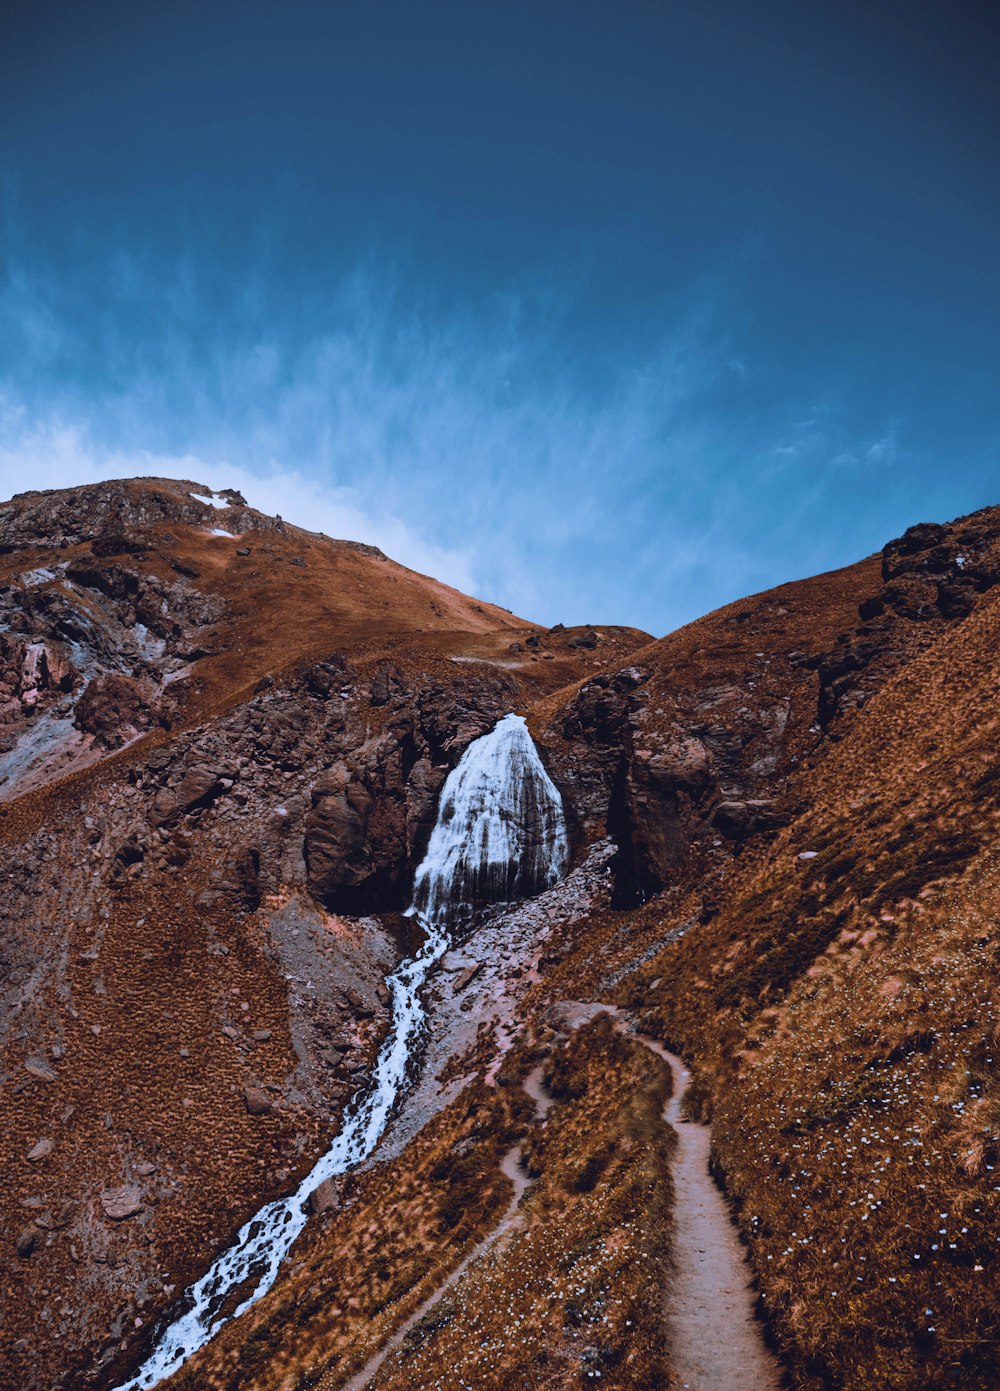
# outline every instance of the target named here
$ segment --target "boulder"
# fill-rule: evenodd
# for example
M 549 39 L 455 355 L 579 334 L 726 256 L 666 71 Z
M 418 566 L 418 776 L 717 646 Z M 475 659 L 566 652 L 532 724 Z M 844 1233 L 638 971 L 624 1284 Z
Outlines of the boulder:
M 338 1198 L 337 1187 L 333 1180 L 325 1179 L 310 1194 L 308 1200 L 309 1211 L 314 1216 L 333 1209 L 337 1206 Z
M 30 1257 L 36 1248 L 41 1232 L 34 1224 L 29 1224 L 19 1232 L 15 1242 L 17 1255 L 22 1258 Z
M 176 790 L 177 800 L 182 810 L 189 811 L 196 807 L 210 803 L 233 785 L 233 771 L 227 766 L 220 766 L 201 761 L 196 761 L 188 766 Z
M 138 1215 L 144 1207 L 142 1190 L 138 1184 L 128 1183 L 122 1186 L 102 1192 L 100 1201 L 105 1215 L 112 1220 L 119 1221 Z
M 243 1094 L 245 1106 L 249 1115 L 257 1117 L 271 1115 L 275 1108 L 275 1104 L 269 1095 L 262 1088 L 251 1085 L 244 1086 Z

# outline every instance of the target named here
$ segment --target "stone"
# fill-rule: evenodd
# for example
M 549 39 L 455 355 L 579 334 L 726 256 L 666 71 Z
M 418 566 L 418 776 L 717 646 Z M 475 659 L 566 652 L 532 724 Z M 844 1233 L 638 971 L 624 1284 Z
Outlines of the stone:
M 166 787 L 161 787 L 153 800 L 151 811 L 151 819 L 155 825 L 161 826 L 175 817 L 179 813 L 180 805 L 177 797 L 172 790 Z
M 38 1141 L 26 1154 L 26 1161 L 33 1162 L 46 1158 L 53 1151 L 53 1143 L 51 1139 L 43 1138 Z
M 272 1031 L 268 1029 L 257 1029 L 252 1031 L 252 1038 L 258 1042 L 267 1042 L 271 1040 L 272 1036 Z
M 115 1221 L 122 1221 L 137 1215 L 142 1211 L 144 1206 L 142 1191 L 138 1184 L 128 1183 L 120 1187 L 103 1191 L 101 1195 L 101 1204 L 106 1216 Z
M 275 1110 L 274 1103 L 270 1097 L 262 1088 L 250 1085 L 246 1085 L 243 1091 L 244 1101 L 248 1114 L 259 1117 L 269 1115 Z
M 204 763 L 197 763 L 187 769 L 176 791 L 177 800 L 182 810 L 189 811 L 202 804 L 207 804 L 220 795 L 223 790 L 221 779 L 226 774 Z
M 21 1230 L 16 1239 L 16 1249 L 18 1257 L 29 1258 L 36 1248 L 41 1232 L 34 1224 L 30 1224 Z
M 473 979 L 479 972 L 482 968 L 482 962 L 477 961 L 462 971 L 456 978 L 454 984 L 454 989 L 455 993 L 462 991 Z
M 57 1080 L 57 1075 L 51 1067 L 43 1060 L 32 1057 L 27 1060 L 24 1065 L 26 1071 L 33 1077 L 40 1081 L 51 1082 Z
M 309 1211 L 313 1215 L 318 1215 L 337 1207 L 337 1189 L 335 1183 L 329 1179 L 325 1179 L 310 1194 L 308 1200 Z

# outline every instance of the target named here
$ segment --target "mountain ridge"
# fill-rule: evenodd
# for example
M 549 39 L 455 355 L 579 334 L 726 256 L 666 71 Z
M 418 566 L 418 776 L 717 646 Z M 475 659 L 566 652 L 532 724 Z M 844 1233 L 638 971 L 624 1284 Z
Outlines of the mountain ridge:
M 935 1309 L 934 1276 L 899 1268 L 901 1233 L 916 1211 L 912 1175 L 872 1213 L 872 1265 L 882 1275 L 845 1323 L 827 1315 L 833 1265 L 808 1248 L 809 1266 L 795 1279 L 786 1188 L 807 1133 L 828 1194 L 799 1178 L 830 1250 L 848 1211 L 830 1165 L 855 1166 L 834 1132 L 878 1104 L 869 1082 L 922 1066 L 976 1075 L 957 1138 L 928 1155 L 942 1211 L 962 1210 L 966 1237 L 994 1220 L 986 1158 L 995 1144 L 990 1002 L 964 1033 L 951 1004 L 928 995 L 935 951 L 955 954 L 954 981 L 980 994 L 996 820 L 993 741 L 1000 508 L 914 528 L 857 564 L 742 599 L 657 640 L 629 627 L 542 628 L 397 566 L 374 549 L 305 532 L 196 483 L 143 479 L 19 496 L 0 506 L 0 861 L 4 1005 L 0 1013 L 3 1089 L 9 1101 L 0 1220 L 9 1252 L 0 1358 L 22 1385 L 106 1390 L 125 1377 L 180 1294 L 262 1201 L 294 1187 L 366 1076 L 390 1022 L 384 979 L 417 939 L 403 912 L 448 771 L 507 712 L 522 713 L 565 807 L 571 859 L 566 881 L 518 908 L 494 910 L 454 947 L 464 965 L 436 980 L 422 1110 L 386 1178 L 346 1176 L 286 1274 L 252 1315 L 257 1361 L 230 1362 L 247 1331 L 235 1325 L 170 1382 L 252 1391 L 346 1380 L 440 1273 L 454 1265 L 507 1199 L 497 1157 L 516 1134 L 540 1167 L 524 1238 L 570 1258 L 545 1204 L 577 1241 L 621 1243 L 611 1284 L 621 1301 L 598 1361 L 581 1361 L 566 1300 L 529 1362 L 508 1346 L 495 1373 L 555 1386 L 598 1365 L 607 1385 L 669 1386 L 671 1353 L 655 1323 L 651 1291 L 669 1301 L 669 1138 L 660 1134 L 657 1079 L 614 1101 L 612 1065 L 637 1078 L 646 1063 L 595 1018 L 601 1004 L 625 1010 L 694 1066 L 689 1107 L 716 1118 L 714 1161 L 735 1207 L 780 1353 L 797 1387 L 938 1386 L 957 1338 L 961 1377 L 992 1376 L 988 1279 L 998 1259 L 980 1240 L 932 1334 L 895 1292 Z M 336 1286 L 336 1253 L 379 1215 L 392 1256 L 383 1272 L 363 1240 L 353 1268 L 369 1328 L 311 1324 L 297 1270 Z M 512 1091 L 541 1064 L 557 1097 L 549 1140 Z M 387 1198 L 395 1172 L 419 1215 L 423 1258 Z M 633 1247 L 621 1206 L 628 1193 L 659 1236 L 655 1252 Z M 928 1072 L 914 1082 L 911 1124 L 942 1126 Z M 466 1196 L 467 1215 L 436 1206 L 439 1170 Z M 455 1318 L 486 1317 L 473 1289 Z M 661 1157 L 657 1180 L 639 1162 L 642 1145 Z M 299 1319 L 294 1357 L 280 1343 L 289 1319 Z M 404 1362 L 384 1384 L 417 1387 Z M 926 1045 L 921 1000 L 940 1022 Z M 843 990 L 862 980 L 856 1008 Z M 901 1331 L 879 1344 L 885 1319 Z

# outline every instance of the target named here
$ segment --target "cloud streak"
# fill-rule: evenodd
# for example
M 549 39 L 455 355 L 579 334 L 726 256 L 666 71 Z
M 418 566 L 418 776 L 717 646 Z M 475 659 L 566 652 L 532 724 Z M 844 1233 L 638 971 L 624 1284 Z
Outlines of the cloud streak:
M 416 294 L 394 273 L 364 269 L 313 295 L 296 315 L 270 301 L 266 277 L 248 276 L 235 300 L 182 263 L 165 274 L 122 257 L 109 261 L 102 294 L 11 270 L 0 299 L 0 477 L 5 492 L 141 474 L 194 478 L 215 487 L 238 487 L 254 505 L 313 530 L 374 543 L 405 564 L 544 622 L 630 622 L 660 632 L 747 591 L 850 559 L 864 549 L 857 520 L 821 526 L 832 487 L 850 484 L 886 503 L 886 471 L 903 456 L 896 422 L 856 439 L 839 424 L 833 407 L 794 400 L 761 407 L 762 379 L 749 343 L 738 344 L 709 295 L 666 328 L 642 356 L 610 345 L 602 361 L 573 354 L 570 298 L 549 286 L 462 307 Z M 872 542 L 885 539 L 874 509 Z

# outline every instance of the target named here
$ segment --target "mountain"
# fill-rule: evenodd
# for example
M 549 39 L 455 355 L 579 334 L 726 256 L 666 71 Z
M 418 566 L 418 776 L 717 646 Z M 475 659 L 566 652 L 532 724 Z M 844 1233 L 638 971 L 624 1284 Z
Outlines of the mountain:
M 251 1391 L 378 1382 L 379 1387 L 670 1386 L 682 1362 L 684 1233 L 672 1204 L 684 1142 L 660 1120 L 679 1066 L 655 1051 L 662 1042 L 691 1068 L 686 1114 L 711 1123 L 712 1165 L 745 1244 L 769 1338 L 795 1387 L 980 1387 L 996 1382 L 999 1102 L 995 1064 L 996 721 L 1000 508 L 913 529 L 858 564 L 740 601 L 657 641 L 632 627 L 541 628 L 394 564 L 374 548 L 303 531 L 197 483 L 139 479 L 16 497 L 0 507 L 0 824 L 3 1128 L 3 1385 L 107 1391 L 137 1375 L 197 1281 L 268 1201 L 284 1202 L 359 1112 L 352 1098 L 384 1095 L 383 1060 L 399 1033 L 399 973 L 436 939 L 434 923 L 406 913 L 417 872 L 480 845 L 452 884 L 462 901 L 432 962 L 376 1146 L 324 1178 L 308 1201 L 312 1215 L 265 1293 L 163 1384 Z M 250 1262 L 219 1308 L 227 1316 L 261 1278 Z M 468 828 L 442 851 L 452 816 Z

